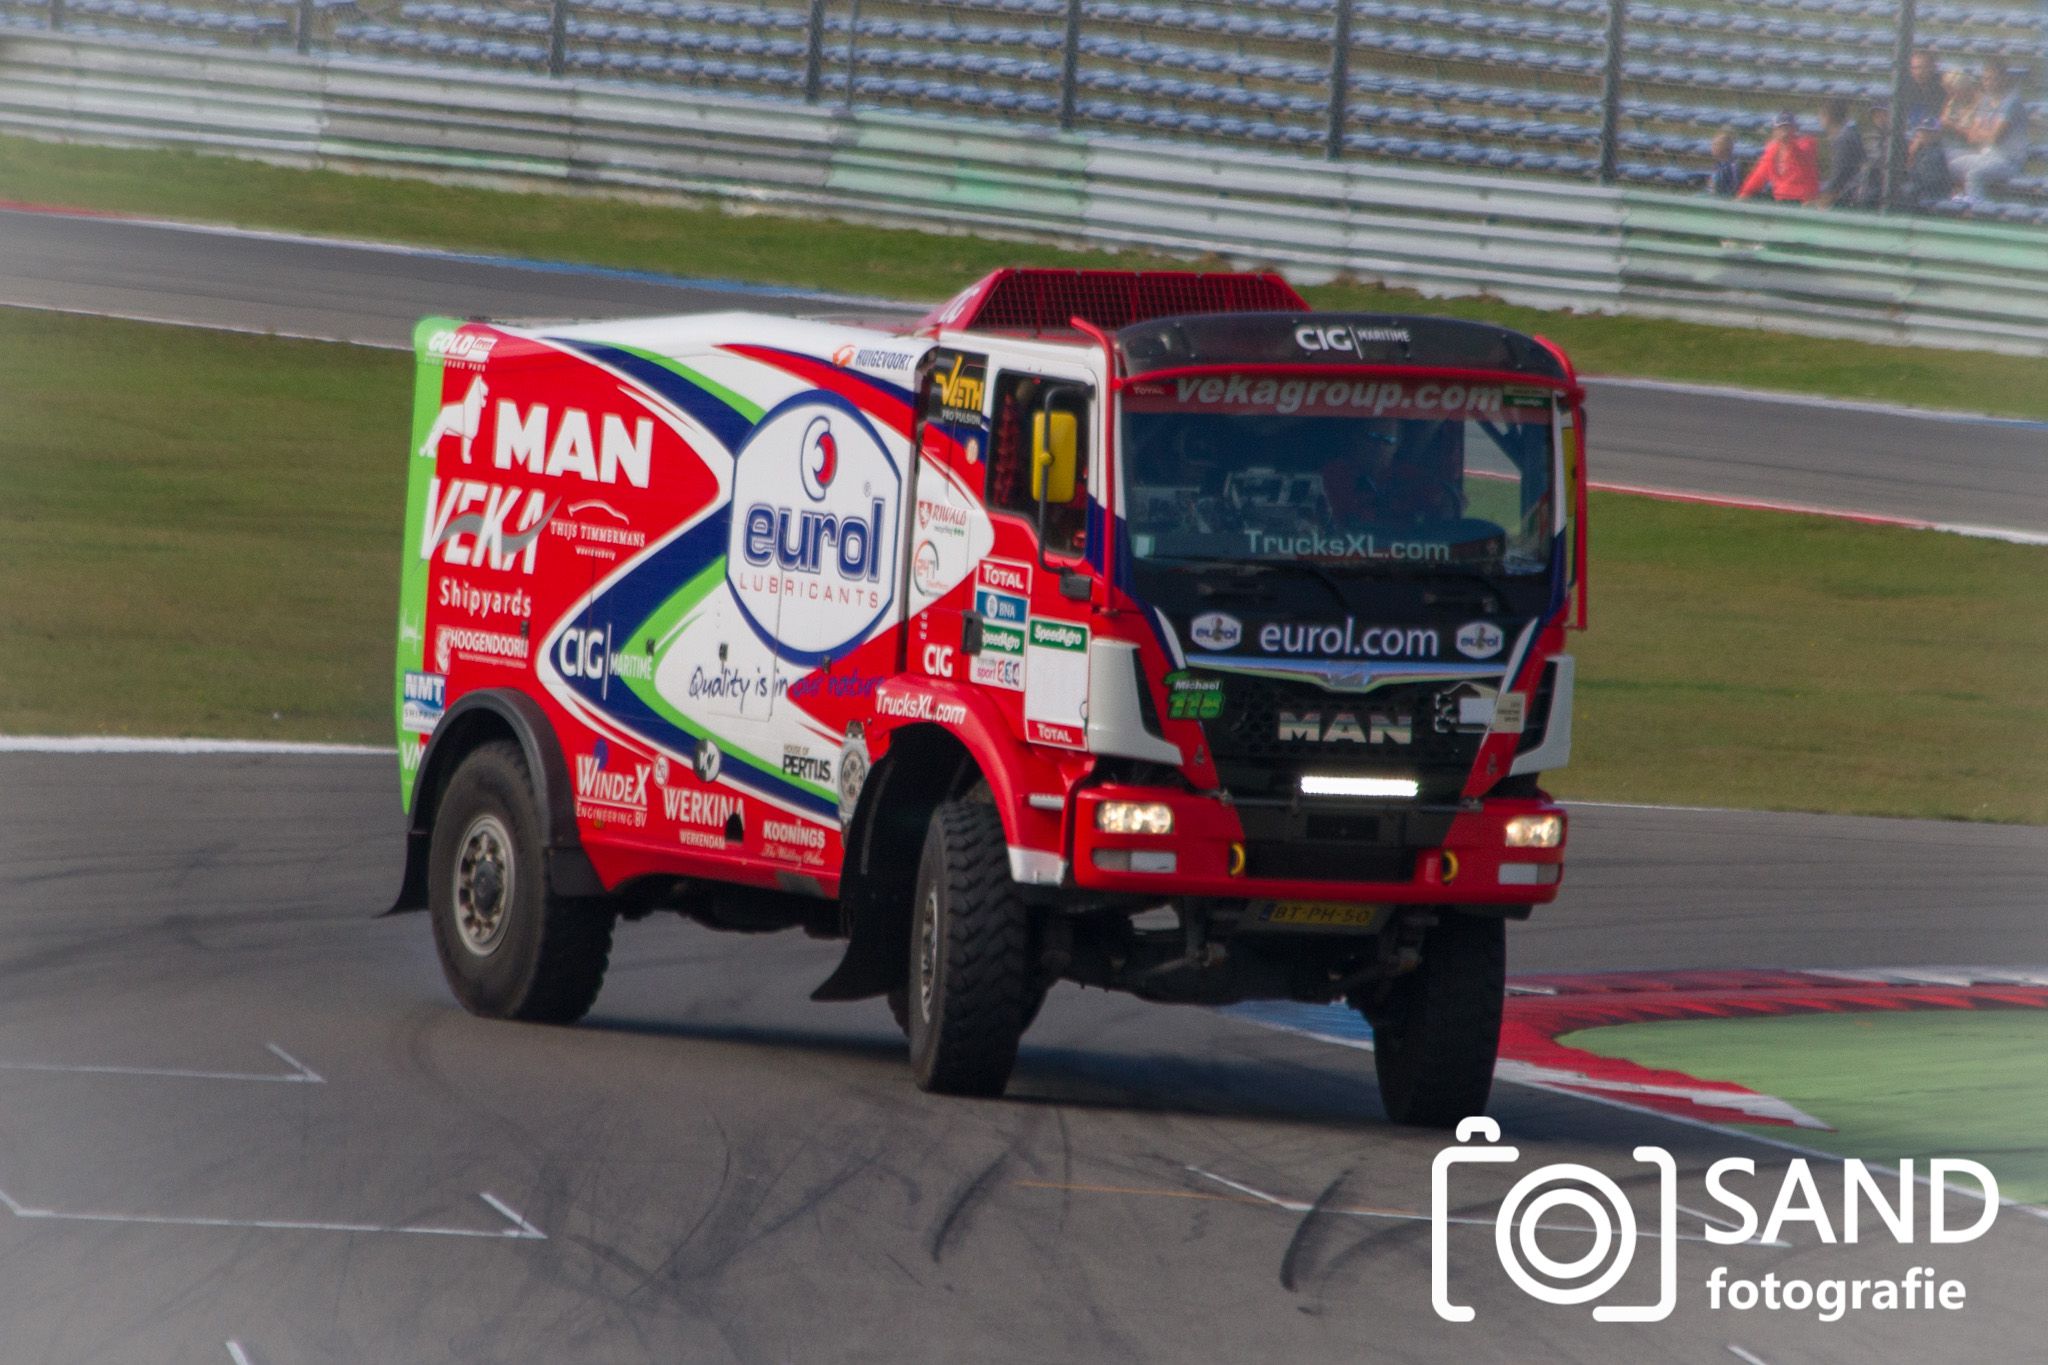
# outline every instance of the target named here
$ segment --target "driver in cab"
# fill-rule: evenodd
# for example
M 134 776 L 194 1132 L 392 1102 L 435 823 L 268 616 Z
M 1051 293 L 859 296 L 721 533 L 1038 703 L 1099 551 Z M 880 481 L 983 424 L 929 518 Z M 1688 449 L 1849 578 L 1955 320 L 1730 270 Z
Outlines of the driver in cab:
M 1335 526 L 1380 525 L 1407 526 L 1430 521 L 1455 520 L 1463 515 L 1461 481 L 1456 471 L 1462 456 L 1462 424 L 1452 422 L 1426 423 L 1377 420 L 1348 424 L 1348 448 L 1322 465 L 1321 476 Z

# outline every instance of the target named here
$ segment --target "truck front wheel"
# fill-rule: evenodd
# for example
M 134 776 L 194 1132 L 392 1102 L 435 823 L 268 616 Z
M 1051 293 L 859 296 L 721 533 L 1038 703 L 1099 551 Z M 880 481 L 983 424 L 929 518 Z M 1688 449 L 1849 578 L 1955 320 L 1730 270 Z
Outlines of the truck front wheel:
M 925 842 L 916 883 L 905 1006 L 913 1074 L 920 1088 L 942 1094 L 1000 1096 L 1013 1069 L 1020 1040 L 1038 996 L 1031 963 L 1028 913 L 1010 876 L 1006 843 L 998 811 L 986 803 L 948 802 L 935 811 Z
M 1490 1093 L 1502 1022 L 1505 980 L 1505 921 L 1498 917 L 1445 913 L 1425 936 L 1418 967 L 1396 980 L 1381 1002 L 1360 1005 L 1372 1028 L 1378 1085 L 1388 1118 L 1403 1125 L 1449 1128 L 1465 1117 L 1483 1113 Z
M 504 741 L 482 745 L 463 759 L 450 781 L 436 813 L 429 858 L 429 908 L 438 955 L 451 990 L 466 1009 L 483 1017 L 569 1024 L 583 1016 L 594 1002 L 606 971 L 615 915 L 604 903 L 557 897 L 546 885 L 540 822 L 522 752 L 515 743 Z

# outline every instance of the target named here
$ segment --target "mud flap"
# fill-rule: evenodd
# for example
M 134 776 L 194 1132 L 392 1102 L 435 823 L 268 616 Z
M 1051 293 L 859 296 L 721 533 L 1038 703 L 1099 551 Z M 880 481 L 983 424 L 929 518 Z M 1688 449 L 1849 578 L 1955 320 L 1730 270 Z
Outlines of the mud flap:
M 905 912 L 869 902 L 851 910 L 853 928 L 846 951 L 836 970 L 809 996 L 815 1002 L 845 1002 L 880 997 L 908 980 L 909 916 Z

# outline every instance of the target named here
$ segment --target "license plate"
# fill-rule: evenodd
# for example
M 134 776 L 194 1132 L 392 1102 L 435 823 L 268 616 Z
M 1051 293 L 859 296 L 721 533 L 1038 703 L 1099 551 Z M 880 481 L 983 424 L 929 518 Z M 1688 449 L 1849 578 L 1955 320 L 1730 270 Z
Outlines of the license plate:
M 1385 913 L 1384 906 L 1340 903 L 1290 901 L 1270 903 L 1263 908 L 1260 917 L 1264 923 L 1297 927 L 1317 927 L 1359 929 L 1371 929 L 1376 927 Z

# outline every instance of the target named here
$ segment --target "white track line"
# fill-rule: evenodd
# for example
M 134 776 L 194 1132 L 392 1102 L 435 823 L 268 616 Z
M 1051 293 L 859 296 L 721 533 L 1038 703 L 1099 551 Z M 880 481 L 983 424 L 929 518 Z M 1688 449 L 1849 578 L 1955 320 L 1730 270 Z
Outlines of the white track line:
M 227 323 L 202 323 L 189 320 L 128 311 L 64 306 L 0 297 L 0 307 L 129 322 L 302 342 L 344 345 L 411 353 L 411 344 L 365 338 L 334 336 Z
M 1656 500 L 1743 510 L 1759 510 L 1831 518 L 1884 527 L 1937 532 L 2032 546 L 2048 546 L 2048 532 L 1931 521 L 1923 519 L 1781 500 L 1686 491 L 1595 480 L 1587 486 L 1594 491 L 1644 497 Z
M 225 1343 L 230 1359 L 234 1365 L 252 1365 L 251 1359 L 245 1352 L 239 1342 L 231 1339 Z
M 1769 1365 L 1763 1359 L 1751 1352 L 1733 1343 L 1728 1343 L 1726 1347 L 1728 1353 L 1749 1365 Z
M 112 736 L 22 736 L 0 735 L 0 753 L 247 755 L 393 756 L 395 749 L 388 747 L 337 744 L 194 738 L 143 738 Z
M 1588 384 L 1762 403 L 1809 407 L 1912 420 L 2048 428 L 2048 424 L 2034 419 L 2003 417 L 1973 411 L 1934 409 L 1870 400 L 1859 400 L 1737 386 L 1620 376 L 1586 375 L 1581 378 Z
M 388 1225 L 299 1220 L 218 1218 L 100 1212 L 77 1212 L 29 1207 L 0 1189 L 0 1204 L 18 1219 L 231 1229 L 332 1232 L 359 1234 L 399 1234 L 504 1240 L 546 1240 L 546 1235 L 488 1191 L 478 1196 L 515 1225 L 504 1229 L 483 1229 L 414 1225 Z
M 1433 1223 L 1433 1214 L 1403 1210 L 1370 1209 L 1343 1205 L 1321 1206 L 1276 1195 L 1196 1166 L 1188 1165 L 1185 1170 L 1260 1202 L 1284 1211 L 1301 1214 L 1318 1213 L 1326 1215 L 1408 1222 Z M 1536 1225 L 1539 1230 L 1594 1234 L 1599 1230 L 1587 1225 L 1548 1222 Z M 1448 1215 L 1442 1220 L 1447 1224 L 1494 1227 L 1498 1220 L 1494 1218 Z M 1761 1245 L 1783 1248 L 1789 1244 L 1753 1238 L 1739 1245 Z M 1677 1233 L 1676 1241 L 1705 1241 L 1703 1237 Z M 1649 1232 L 1640 1234 L 1654 1240 L 1660 1233 Z
M 272 1042 L 265 1047 L 293 1069 L 287 1073 L 256 1073 L 114 1065 L 42 1063 L 0 1060 L 0 1071 L 181 1079 L 268 1083 L 300 1083 L 323 1084 L 325 1079 Z

